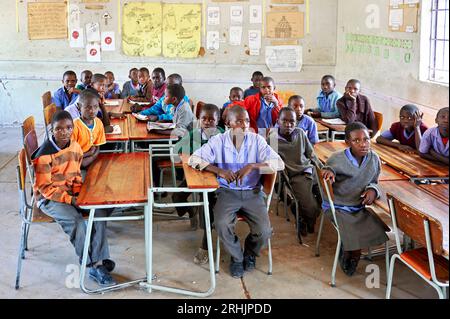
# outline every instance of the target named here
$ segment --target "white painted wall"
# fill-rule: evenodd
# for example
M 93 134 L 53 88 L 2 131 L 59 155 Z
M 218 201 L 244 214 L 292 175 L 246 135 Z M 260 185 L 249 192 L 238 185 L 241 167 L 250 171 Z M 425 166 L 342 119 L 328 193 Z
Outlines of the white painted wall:
M 162 66 L 168 74 L 176 72 L 183 76 L 187 93 L 195 101 L 201 100 L 222 105 L 227 99 L 230 87 L 238 85 L 246 89 L 250 84 L 251 73 L 256 70 L 262 70 L 265 74 L 273 76 L 278 84 L 278 89 L 294 91 L 304 96 L 309 104 L 314 103 L 321 76 L 329 73 L 334 74 L 336 62 L 336 50 L 337 0 L 311 0 L 311 33 L 299 41 L 303 46 L 303 70 L 299 73 L 287 73 L 271 74 L 263 62 L 263 57 L 251 57 L 245 54 L 246 35 L 248 28 L 248 4 L 262 4 L 262 0 L 254 0 L 239 3 L 244 5 L 244 44 L 240 47 L 231 47 L 226 44 L 226 31 L 222 40 L 220 52 L 191 60 L 170 60 L 163 58 L 151 58 L 131 57 L 121 54 L 120 41 L 116 52 L 103 52 L 102 63 L 86 63 L 84 49 L 71 49 L 67 40 L 47 40 L 29 41 L 27 36 L 26 17 L 26 1 L 19 1 L 20 32 L 16 32 L 15 1 L 1 0 L 2 8 L 0 15 L 0 86 L 0 125 L 18 124 L 29 115 L 34 115 L 38 123 L 42 123 L 41 95 L 46 91 L 54 91 L 61 86 L 61 78 L 64 71 L 71 69 L 79 73 L 86 68 L 96 72 L 114 71 L 117 81 L 121 84 L 127 80 L 128 70 L 132 67 L 145 66 L 151 68 Z M 108 3 L 105 10 L 96 11 L 83 9 L 85 5 L 80 5 L 83 12 L 81 22 L 100 21 L 102 30 L 112 30 L 117 32 L 117 1 Z M 208 0 L 208 5 L 222 6 L 221 25 L 218 29 L 224 31 L 229 24 L 229 3 L 218 4 Z M 101 17 L 106 10 L 112 17 L 107 27 Z M 199 0 L 166 1 L 167 2 L 190 3 L 203 1 Z M 304 11 L 305 6 L 300 4 L 300 10 Z M 71 0 L 71 3 L 78 3 L 78 0 Z M 266 40 L 265 44 L 271 43 Z
M 425 114 L 425 122 L 429 125 L 434 125 L 435 112 L 440 108 L 449 106 L 449 95 L 448 86 L 445 86 L 423 82 L 419 80 L 420 38 L 420 33 L 405 33 L 388 31 L 388 12 L 389 0 L 338 0 L 337 58 L 336 73 L 342 87 L 349 78 L 356 78 L 362 80 L 363 93 L 369 96 L 375 110 L 384 113 L 384 128 L 388 128 L 390 123 L 398 120 L 398 112 L 401 106 L 408 103 L 413 103 L 419 105 Z M 350 52 L 345 36 L 352 34 L 374 35 L 404 40 L 412 40 L 413 46 L 410 50 L 373 45 L 370 47 L 371 53 Z M 379 28 L 370 28 L 370 23 L 366 24 L 367 15 L 366 8 L 374 3 L 380 11 Z M 390 56 L 386 60 L 383 56 L 383 49 L 389 49 Z M 381 49 L 381 55 L 377 56 L 372 52 L 377 46 Z M 404 59 L 407 53 L 411 53 L 411 61 L 407 64 Z M 422 21 L 419 15 L 419 26 Z M 431 0 L 421 0 L 426 2 Z M 424 35 L 426 40 L 428 35 Z

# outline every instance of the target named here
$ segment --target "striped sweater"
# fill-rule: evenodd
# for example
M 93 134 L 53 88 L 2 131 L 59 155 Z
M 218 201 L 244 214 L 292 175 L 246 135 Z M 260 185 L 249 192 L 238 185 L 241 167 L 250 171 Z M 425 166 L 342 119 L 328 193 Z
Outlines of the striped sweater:
M 79 193 L 82 185 L 82 180 L 80 168 L 83 157 L 83 153 L 79 144 L 72 140 L 69 145 L 63 149 L 59 149 L 53 141 L 47 140 L 33 153 L 32 158 L 35 170 L 35 181 L 33 189 L 37 201 L 43 198 L 54 201 L 64 203 L 71 204 L 73 196 Z

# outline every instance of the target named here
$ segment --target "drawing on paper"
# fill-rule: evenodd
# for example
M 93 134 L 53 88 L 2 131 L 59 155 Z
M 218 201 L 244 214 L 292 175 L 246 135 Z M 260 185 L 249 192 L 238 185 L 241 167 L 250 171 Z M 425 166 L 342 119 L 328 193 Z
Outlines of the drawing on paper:
M 292 36 L 292 28 L 290 24 L 287 20 L 285 16 L 282 16 L 282 18 L 277 25 L 275 29 L 275 36 L 278 38 L 291 38 Z

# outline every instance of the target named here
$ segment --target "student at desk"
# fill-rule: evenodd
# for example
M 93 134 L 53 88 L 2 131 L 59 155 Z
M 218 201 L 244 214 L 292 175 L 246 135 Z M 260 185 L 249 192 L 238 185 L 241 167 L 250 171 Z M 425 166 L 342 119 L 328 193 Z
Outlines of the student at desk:
M 120 96 L 120 98 L 125 99 L 131 96 L 136 96 L 139 89 L 138 74 L 138 70 L 137 68 L 133 68 L 129 70 L 129 74 L 128 77 L 130 80 L 124 83 Z
M 335 153 L 328 159 L 323 169 L 323 178 L 333 180 L 334 204 L 336 217 L 342 242 L 342 247 L 340 255 L 340 265 L 345 274 L 352 276 L 356 270 L 361 254 L 361 249 L 380 245 L 388 240 L 384 226 L 377 218 L 365 209 L 365 205 L 370 205 L 381 195 L 378 186 L 378 180 L 381 169 L 381 163 L 377 154 L 370 149 L 370 137 L 367 127 L 358 121 L 346 126 L 345 135 L 345 141 L 349 148 Z M 322 208 L 326 216 L 333 220 L 330 205 L 323 195 Z
M 62 82 L 64 86 L 55 91 L 52 97 L 52 102 L 59 108 L 63 110 L 77 99 L 78 95 L 81 91 L 76 88 L 77 78 L 75 71 L 68 71 L 64 72 Z
M 336 104 L 338 99 L 342 98 L 342 94 L 335 90 L 336 85 L 334 76 L 329 75 L 324 75 L 321 80 L 321 90 L 317 97 L 317 108 L 309 109 L 305 112 L 312 117 L 319 118 L 329 119 L 334 118 L 339 118 L 340 114 Z
M 52 122 L 52 135 L 35 152 L 32 156 L 33 163 L 35 168 L 35 181 L 33 189 L 37 205 L 43 212 L 55 220 L 69 237 L 81 264 L 86 233 L 86 225 L 82 215 L 82 210 L 76 206 L 76 200 L 81 188 L 82 182 L 80 167 L 83 160 L 83 152 L 79 144 L 71 138 L 74 127 L 71 115 L 66 110 L 55 113 Z M 109 273 L 115 268 L 115 263 L 109 259 L 109 249 L 106 234 L 106 222 L 94 222 L 93 234 L 90 245 L 88 258 L 89 276 L 100 285 L 105 286 L 114 285 L 115 281 Z M 96 210 L 96 217 L 106 217 L 110 215 L 111 210 Z
M 223 134 L 215 135 L 204 145 L 193 154 L 189 160 L 189 166 L 217 174 L 219 181 L 220 187 L 217 191 L 217 201 L 214 207 L 214 221 L 216 230 L 225 248 L 231 256 L 230 271 L 234 278 L 242 278 L 245 270 L 250 271 L 254 269 L 256 264 L 256 259 L 263 245 L 265 245 L 272 232 L 266 205 L 260 182 L 262 173 L 273 173 L 284 168 L 284 164 L 280 157 L 266 142 L 264 138 L 257 134 L 248 131 L 250 122 L 249 116 L 246 110 L 239 106 L 234 106 L 228 111 L 227 120 L 227 126 L 231 129 Z M 245 248 L 243 253 L 238 238 L 235 233 L 236 212 L 242 211 L 250 227 L 250 232 L 245 241 Z
M 130 102 L 146 102 L 151 103 L 153 99 L 153 94 L 152 96 L 153 88 L 153 84 L 150 77 L 150 73 L 148 69 L 148 68 L 143 67 L 139 69 L 138 74 L 138 78 L 139 88 L 136 95 L 129 98 Z
M 182 138 L 175 146 L 175 152 L 192 155 L 191 154 L 209 141 L 211 137 L 224 132 L 218 125 L 220 112 L 218 107 L 213 104 L 205 104 L 202 108 L 200 114 L 200 128 L 195 128 Z M 208 256 L 206 230 L 204 229 L 202 241 L 200 246 L 194 257 L 194 263 L 199 264 L 205 264 L 209 261 Z M 186 202 L 190 194 L 188 193 L 179 192 L 173 194 L 172 200 L 174 203 L 179 202 Z M 179 216 L 184 216 L 187 212 L 191 219 L 194 215 L 194 210 L 190 207 L 177 207 L 176 209 Z M 208 193 L 208 198 L 210 209 L 210 215 L 211 225 L 213 222 L 213 218 L 212 209 L 214 206 L 216 199 L 215 193 Z M 183 180 L 179 187 L 186 187 L 187 185 L 186 180 Z M 200 219 L 204 218 L 203 214 L 200 214 Z M 200 224 L 204 226 L 204 222 Z
M 449 164 L 449 145 L 448 141 L 449 137 L 449 109 L 450 108 L 446 107 L 439 110 L 436 117 L 435 121 L 438 126 L 429 129 L 425 132 L 422 138 L 419 150 L 422 157 L 430 160 L 440 162 L 447 165 Z
M 80 91 L 84 90 L 90 87 L 93 74 L 90 70 L 83 70 L 81 74 L 81 83 L 76 86 L 76 88 Z

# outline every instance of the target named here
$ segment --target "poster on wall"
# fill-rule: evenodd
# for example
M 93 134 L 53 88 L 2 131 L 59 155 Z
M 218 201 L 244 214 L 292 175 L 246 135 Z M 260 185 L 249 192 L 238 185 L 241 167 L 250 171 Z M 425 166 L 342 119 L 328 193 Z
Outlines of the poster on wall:
M 218 7 L 208 7 L 207 12 L 207 24 L 210 25 L 219 25 L 220 23 L 220 8 Z
M 220 45 L 219 38 L 219 31 L 208 31 L 207 34 L 207 50 L 219 50 Z
M 48 39 L 67 39 L 68 35 L 67 6 L 66 2 L 61 3 L 41 2 L 27 3 L 28 33 L 29 40 Z
M 233 24 L 242 24 L 243 20 L 243 6 L 230 6 L 230 22 Z
M 99 43 L 90 43 L 86 45 L 86 58 L 87 62 L 101 62 L 101 58 L 100 45 Z
M 103 31 L 105 32 L 101 32 L 101 47 L 102 51 L 115 51 L 115 32 L 113 31 Z
M 262 18 L 262 6 L 260 5 L 250 5 L 249 8 L 249 23 L 252 24 L 262 24 L 263 19 Z
M 302 65 L 302 46 L 289 46 L 266 46 L 265 59 L 267 66 L 271 72 L 300 72 Z
M 242 39 L 242 26 L 230 26 L 229 33 L 229 44 L 233 46 L 237 46 L 241 45 Z
M 77 27 L 79 28 L 72 28 L 69 33 L 70 33 L 69 43 L 71 48 L 83 48 L 84 46 L 84 32 L 83 28 Z
M 100 27 L 98 22 L 89 22 L 91 23 L 87 23 L 85 27 L 86 29 L 86 41 L 89 42 L 100 42 L 101 39 L 100 34 Z
M 249 53 L 250 55 L 255 56 L 260 55 L 261 43 L 261 30 L 249 30 L 248 33 L 248 41 L 249 41 L 248 45 L 250 50 Z
M 267 38 L 302 38 L 304 35 L 304 12 L 286 12 L 272 11 L 267 13 L 266 17 L 267 23 Z

